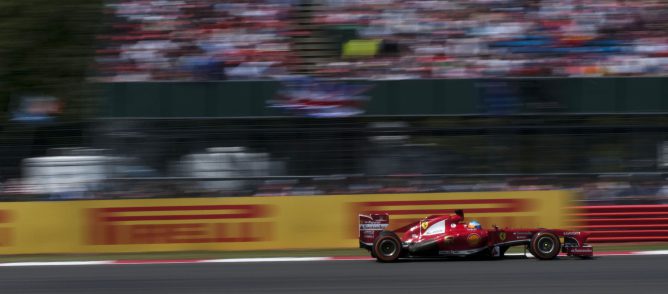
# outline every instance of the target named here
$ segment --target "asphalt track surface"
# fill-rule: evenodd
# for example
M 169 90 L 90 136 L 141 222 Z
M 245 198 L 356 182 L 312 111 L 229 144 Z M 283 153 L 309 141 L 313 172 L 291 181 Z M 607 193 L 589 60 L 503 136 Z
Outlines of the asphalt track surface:
M 371 261 L 327 261 L 307 262 L 176 264 L 18 267 L 0 268 L 0 293 L 213 293 L 459 293 L 659 293 L 668 293 L 668 256 L 607 256 L 589 260 L 563 258 L 552 261 L 542 261 L 520 257 L 494 261 L 416 261 L 391 264 L 382 264 Z

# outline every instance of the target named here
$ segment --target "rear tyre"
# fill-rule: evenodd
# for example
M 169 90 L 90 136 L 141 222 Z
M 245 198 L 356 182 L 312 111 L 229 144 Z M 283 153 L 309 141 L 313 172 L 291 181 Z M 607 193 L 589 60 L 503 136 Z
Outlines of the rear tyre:
M 532 255 L 541 260 L 550 260 L 556 258 L 559 253 L 561 249 L 561 245 L 558 237 L 552 233 L 548 232 L 539 232 L 532 237 L 530 244 L 529 249 Z
M 397 235 L 392 232 L 384 233 L 383 231 L 374 242 L 371 254 L 380 262 L 394 262 L 400 257 L 401 253 L 401 242 Z
M 377 238 L 379 238 L 383 236 L 391 235 L 395 235 L 395 233 L 391 231 L 381 231 L 378 236 Z M 377 256 L 374 252 L 373 247 L 372 245 L 370 252 L 371 257 L 375 259 L 377 258 Z

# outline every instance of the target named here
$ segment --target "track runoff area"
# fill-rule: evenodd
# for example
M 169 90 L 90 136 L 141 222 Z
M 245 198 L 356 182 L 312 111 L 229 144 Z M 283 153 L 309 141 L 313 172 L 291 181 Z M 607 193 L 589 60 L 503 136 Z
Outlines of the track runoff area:
M 512 254 L 501 260 L 411 260 L 392 263 L 378 263 L 368 258 L 352 257 L 255 258 L 247 259 L 144 261 L 105 261 L 42 263 L 17 263 L 0 266 L 0 293 L 251 293 L 420 293 L 535 293 L 668 293 L 668 251 L 652 251 L 648 252 L 620 252 L 600 253 L 592 259 L 584 259 L 565 257 L 547 261 Z
M 131 265 L 135 264 L 139 265 L 160 264 L 185 264 L 208 263 L 270 263 L 291 262 L 356 261 L 373 261 L 373 258 L 364 256 L 337 256 L 333 257 L 273 257 L 251 258 L 234 258 L 212 259 L 134 259 L 108 260 L 74 261 L 39 261 L 17 262 L 0 262 L 0 267 L 22 267 L 45 266 L 79 266 L 83 265 L 87 266 L 100 265 Z M 668 250 L 649 250 L 645 251 L 618 251 L 596 252 L 594 257 L 615 256 L 645 256 L 668 255 Z M 516 258 L 521 257 L 530 259 L 534 258 L 529 252 L 524 253 L 508 253 L 505 257 Z M 419 258 L 411 261 L 417 262 L 425 260 L 447 260 L 436 258 Z M 560 258 L 574 259 L 560 254 Z
M 348 261 L 373 261 L 373 258 L 364 256 L 336 256 L 332 257 L 273 257 L 251 258 L 234 258 L 212 259 L 131 259 L 109 260 L 71 261 L 40 261 L 18 262 L 0 262 L 0 267 L 19 267 L 42 266 L 79 266 L 84 265 L 88 266 L 99 265 L 126 265 L 141 264 L 145 265 L 154 264 L 185 264 L 208 263 L 272 263 L 283 262 Z M 668 255 L 668 250 L 648 250 L 644 251 L 617 251 L 595 252 L 595 257 L 614 256 L 645 256 Z M 521 257 L 530 259 L 534 258 L 529 252 L 524 253 L 506 253 L 506 257 L 516 258 Z M 434 260 L 447 260 L 436 258 L 419 258 L 411 261 Z M 573 259 L 570 257 L 566 257 L 560 253 L 561 258 Z

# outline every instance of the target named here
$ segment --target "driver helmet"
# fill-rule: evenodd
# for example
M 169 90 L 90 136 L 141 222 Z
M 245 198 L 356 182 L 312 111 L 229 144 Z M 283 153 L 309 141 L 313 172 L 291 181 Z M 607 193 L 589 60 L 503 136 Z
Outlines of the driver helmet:
M 481 224 L 474 220 L 470 222 L 469 222 L 467 226 L 468 229 L 480 229 L 482 228 Z

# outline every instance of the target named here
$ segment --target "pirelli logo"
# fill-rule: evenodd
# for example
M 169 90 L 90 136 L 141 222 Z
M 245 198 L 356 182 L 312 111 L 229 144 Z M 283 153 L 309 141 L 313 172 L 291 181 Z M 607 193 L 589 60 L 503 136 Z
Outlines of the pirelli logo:
M 12 216 L 11 211 L 7 210 L 0 210 L 0 247 L 4 247 L 12 245 L 12 235 L 13 231 L 10 225 L 12 221 Z
M 422 218 L 432 215 L 443 215 L 452 214 L 455 209 L 464 209 L 467 219 L 473 218 L 486 225 L 496 224 L 500 226 L 511 226 L 534 223 L 538 217 L 530 212 L 534 211 L 538 200 L 527 198 L 503 198 L 501 199 L 458 199 L 436 200 L 408 200 L 386 201 L 376 201 L 352 203 L 350 211 L 351 215 L 349 219 L 354 219 L 352 215 L 378 213 L 388 213 L 390 217 L 390 229 L 402 230 L 405 226 Z M 350 225 L 353 230 L 357 229 L 357 225 Z M 357 235 L 356 231 L 351 233 Z M 522 215 L 518 214 L 523 211 Z
M 274 214 L 273 205 L 254 205 L 215 205 L 181 206 L 125 207 L 104 208 L 88 209 L 90 219 L 89 240 L 90 245 L 150 244 L 197 243 L 257 242 L 269 241 L 273 239 L 274 223 L 271 218 Z

